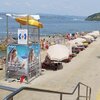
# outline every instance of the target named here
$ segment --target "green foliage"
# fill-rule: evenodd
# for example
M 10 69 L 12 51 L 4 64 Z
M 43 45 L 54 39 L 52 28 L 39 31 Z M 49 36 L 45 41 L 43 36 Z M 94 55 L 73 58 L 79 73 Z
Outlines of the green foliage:
M 94 14 L 93 14 L 87 17 L 85 20 L 90 21 L 100 21 L 100 13 L 96 13 Z

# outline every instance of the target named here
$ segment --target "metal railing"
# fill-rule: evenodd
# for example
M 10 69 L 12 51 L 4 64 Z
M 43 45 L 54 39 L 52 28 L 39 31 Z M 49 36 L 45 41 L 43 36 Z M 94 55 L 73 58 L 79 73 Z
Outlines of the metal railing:
M 58 94 L 59 95 L 59 100 L 63 100 L 63 95 L 73 95 L 76 92 L 76 90 L 78 90 L 77 97 L 75 100 L 80 100 L 81 98 L 84 98 L 84 100 L 90 100 L 91 99 L 91 88 L 88 86 L 80 82 L 77 85 L 73 91 L 72 93 L 67 93 L 67 92 L 58 92 L 58 91 L 44 90 L 44 89 L 30 88 L 30 87 L 22 87 L 16 90 L 16 89 L 13 89 L 14 90 L 13 93 L 10 94 L 7 96 L 3 100 L 15 100 L 13 98 L 16 95 L 22 91 L 24 90 L 27 90 L 27 91 L 36 91 L 36 92 L 42 92 L 43 93 L 44 92 L 44 93 Z M 81 95 L 81 92 L 80 92 L 81 91 L 81 86 L 84 86 L 86 88 L 86 91 L 85 92 L 86 92 L 85 95 Z M 67 97 L 66 100 L 67 100 Z M 83 100 L 83 99 L 82 100 Z
M 9 86 L 4 86 L 0 85 L 0 89 L 1 89 L 13 92 L 19 90 L 17 88 L 7 87 Z

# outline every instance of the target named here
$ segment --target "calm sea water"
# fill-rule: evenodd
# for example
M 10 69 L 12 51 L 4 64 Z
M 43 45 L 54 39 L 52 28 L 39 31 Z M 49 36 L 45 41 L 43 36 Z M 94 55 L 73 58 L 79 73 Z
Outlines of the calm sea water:
M 40 21 L 43 23 L 44 26 L 45 27 L 40 30 L 41 34 L 41 35 L 52 34 L 64 34 L 68 32 L 71 33 L 80 32 L 87 31 L 100 30 L 100 22 L 98 21 L 85 21 L 85 19 L 86 17 L 69 16 L 64 16 L 54 15 L 40 15 L 41 17 Z M 6 18 L 5 16 L 1 14 L 0 17 L 0 38 L 2 35 L 2 37 L 6 35 Z M 17 32 L 17 30 L 19 26 L 19 24 L 15 22 L 16 21 L 11 19 L 13 18 L 9 18 L 8 22 L 9 28 L 9 33 L 10 31 Z
M 87 17 L 82 17 L 68 16 L 51 16 L 45 17 L 47 16 L 42 16 L 41 19 L 42 23 L 43 21 L 44 27 L 41 31 L 42 34 L 52 34 L 56 33 L 55 34 L 59 33 L 64 34 L 68 32 L 71 33 L 80 32 L 87 31 L 100 30 L 100 22 L 98 21 L 85 21 L 85 18 Z

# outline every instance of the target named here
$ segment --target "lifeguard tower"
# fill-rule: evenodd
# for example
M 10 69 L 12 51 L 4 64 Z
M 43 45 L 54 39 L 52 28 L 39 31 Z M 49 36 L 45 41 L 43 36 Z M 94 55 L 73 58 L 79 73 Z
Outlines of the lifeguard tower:
M 42 23 L 39 22 L 40 16 L 38 15 L 28 15 L 10 14 L 6 14 L 7 25 L 7 37 L 8 41 L 7 50 L 7 58 L 6 75 L 6 80 L 20 80 L 18 81 L 22 82 L 24 81 L 28 83 L 29 82 L 33 79 L 37 77 L 41 74 L 41 70 L 40 55 L 40 28 L 44 27 L 43 26 Z

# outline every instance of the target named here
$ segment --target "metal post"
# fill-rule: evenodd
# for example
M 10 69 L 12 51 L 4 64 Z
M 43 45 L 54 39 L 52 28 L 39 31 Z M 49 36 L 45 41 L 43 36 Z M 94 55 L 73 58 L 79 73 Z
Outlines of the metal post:
M 91 88 L 88 90 L 90 90 L 89 93 L 89 100 L 91 99 Z
M 6 25 L 7 37 L 8 39 L 8 15 L 6 15 Z
M 38 43 L 40 43 L 40 29 L 38 27 Z
M 41 74 L 41 64 L 40 61 L 41 63 L 41 58 L 40 51 L 39 49 L 39 74 Z M 40 42 L 40 29 L 38 27 L 38 41 L 39 47 L 41 45 Z M 40 48 L 41 50 L 41 47 Z
M 21 30 L 22 26 L 20 23 L 20 28 Z
M 27 44 L 29 47 L 29 15 L 27 15 L 27 22 L 26 22 L 28 34 L 27 32 L 28 35 Z M 29 81 L 29 63 L 28 61 L 28 65 L 27 72 L 28 72 L 26 78 L 27 76 L 27 85 Z
M 88 87 L 86 87 L 86 100 L 88 100 Z
M 6 26 L 7 38 L 7 47 L 8 45 L 8 30 L 9 32 L 8 27 L 8 15 L 6 15 Z M 6 61 L 6 65 L 7 65 L 5 68 L 5 73 L 6 71 L 5 76 L 5 80 L 7 80 L 9 76 L 8 75 L 7 69 L 8 65 L 8 61 Z M 8 59 L 7 50 L 6 52 L 7 57 Z M 7 58 L 6 60 L 8 60 Z
M 29 36 L 29 15 L 27 15 L 27 24 L 28 36 Z M 29 44 L 29 43 L 29 37 L 27 43 L 28 42 L 27 44 Z
M 62 100 L 62 92 L 60 95 L 60 100 Z
M 78 86 L 78 99 L 76 100 L 79 100 L 80 96 L 80 83 Z

